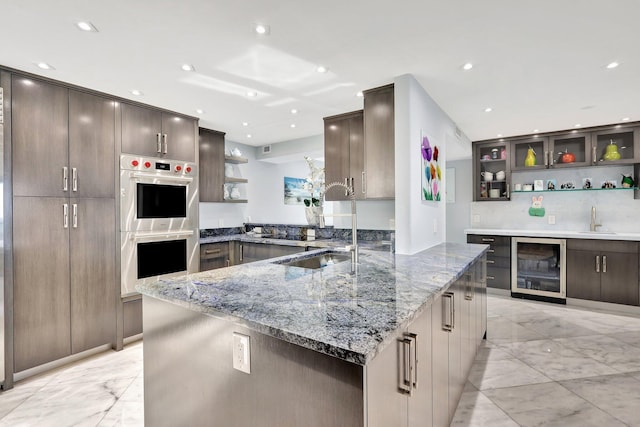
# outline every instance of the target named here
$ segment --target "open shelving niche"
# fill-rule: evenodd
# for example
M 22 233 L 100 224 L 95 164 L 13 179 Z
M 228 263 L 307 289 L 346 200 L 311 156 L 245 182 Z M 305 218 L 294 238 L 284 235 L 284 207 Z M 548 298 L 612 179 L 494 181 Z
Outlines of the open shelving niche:
M 225 163 L 234 164 L 244 164 L 248 163 L 248 159 L 243 157 L 235 156 L 229 156 L 225 155 Z M 229 177 L 228 178 L 225 173 L 224 184 L 244 184 L 248 183 L 248 179 L 243 178 Z M 248 203 L 248 199 L 224 199 L 222 203 Z

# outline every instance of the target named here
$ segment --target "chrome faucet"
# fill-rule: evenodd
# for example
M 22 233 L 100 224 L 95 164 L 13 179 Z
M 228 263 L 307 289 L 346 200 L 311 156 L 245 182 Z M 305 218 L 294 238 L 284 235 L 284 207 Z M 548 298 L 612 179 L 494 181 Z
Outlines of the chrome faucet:
M 596 208 L 597 207 L 593 206 L 591 208 L 591 214 L 590 231 L 593 232 L 597 231 L 596 229 L 602 225 L 603 224 L 600 224 L 596 223 Z
M 352 243 L 350 246 L 346 246 L 346 250 L 351 251 L 352 264 L 354 265 L 358 263 L 358 254 L 357 231 L 357 219 L 356 206 L 355 193 L 353 187 L 341 182 L 333 182 L 325 186 L 325 194 L 331 187 L 339 186 L 346 189 L 346 195 L 350 198 L 351 202 L 352 235 Z M 324 214 L 322 214 L 320 218 L 320 226 L 324 228 Z M 328 216 L 341 216 L 339 215 L 325 215 Z

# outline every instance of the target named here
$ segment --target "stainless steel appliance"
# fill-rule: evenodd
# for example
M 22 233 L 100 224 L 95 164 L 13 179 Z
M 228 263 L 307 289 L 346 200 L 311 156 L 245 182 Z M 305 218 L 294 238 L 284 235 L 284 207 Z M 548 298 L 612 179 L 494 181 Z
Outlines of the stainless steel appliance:
M 121 213 L 121 296 L 126 297 L 136 294 L 135 285 L 157 280 L 161 278 L 179 275 L 198 271 L 199 256 L 197 168 L 194 163 L 129 155 L 122 155 L 120 159 Z
M 566 303 L 566 239 L 512 237 L 512 265 L 511 292 L 512 296 Z

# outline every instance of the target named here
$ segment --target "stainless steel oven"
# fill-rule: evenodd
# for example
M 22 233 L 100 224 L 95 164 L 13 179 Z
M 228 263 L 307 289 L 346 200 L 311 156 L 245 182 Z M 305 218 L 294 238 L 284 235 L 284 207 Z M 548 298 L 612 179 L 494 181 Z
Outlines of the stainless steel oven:
M 512 267 L 511 292 L 512 296 L 564 303 L 566 299 L 566 239 L 517 237 L 512 237 Z
M 156 281 L 161 278 L 181 275 L 198 271 L 199 257 L 199 237 L 196 230 L 184 230 L 180 231 L 126 232 L 121 233 L 122 268 L 121 273 L 121 296 L 126 297 L 136 294 L 135 285 Z
M 128 155 L 122 155 L 120 164 L 121 206 L 121 231 L 158 231 L 194 229 L 197 225 L 198 202 L 197 185 L 197 168 L 193 163 L 154 158 L 150 158 Z
M 197 169 L 194 163 L 129 155 L 122 155 L 120 159 L 121 235 L 121 296 L 126 297 L 136 294 L 135 285 L 155 281 L 162 278 L 197 272 L 199 265 L 198 198 L 198 178 Z

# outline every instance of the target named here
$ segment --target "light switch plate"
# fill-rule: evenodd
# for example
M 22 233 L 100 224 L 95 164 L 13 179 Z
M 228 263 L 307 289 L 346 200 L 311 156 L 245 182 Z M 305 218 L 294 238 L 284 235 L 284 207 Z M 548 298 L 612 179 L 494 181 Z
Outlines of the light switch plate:
M 555 225 L 556 221 L 555 215 L 548 215 L 548 224 L 551 225 Z
M 233 368 L 246 373 L 250 375 L 250 337 L 246 335 L 234 332 L 233 335 Z

